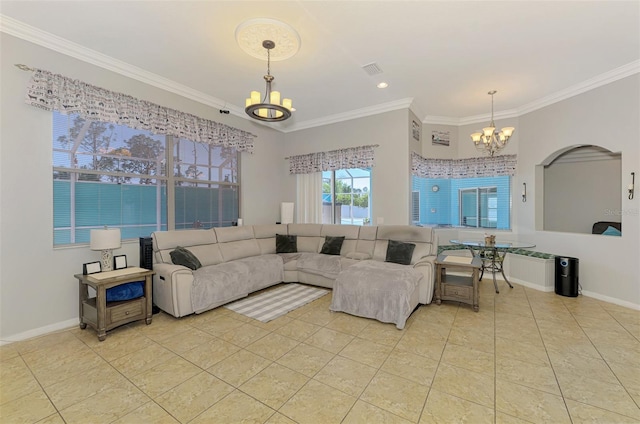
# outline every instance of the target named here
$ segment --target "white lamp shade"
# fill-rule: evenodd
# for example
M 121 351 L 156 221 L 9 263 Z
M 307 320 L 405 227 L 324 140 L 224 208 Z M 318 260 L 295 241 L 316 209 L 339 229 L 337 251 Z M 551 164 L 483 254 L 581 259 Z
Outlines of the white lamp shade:
M 281 222 L 282 224 L 286 224 L 293 223 L 294 213 L 294 203 L 292 202 L 282 202 L 281 205 Z
M 96 229 L 90 231 L 90 250 L 101 250 L 116 249 L 121 247 L 121 234 L 120 229 L 116 228 L 109 229 L 105 228 L 106 229 Z
M 483 128 L 483 133 L 485 137 L 490 137 L 494 134 L 495 128 L 496 127 L 487 127 Z
M 280 92 L 276 91 L 272 91 L 270 95 L 270 103 L 273 104 L 279 105 L 280 103 Z
M 506 139 L 507 138 L 511 137 L 515 129 L 514 127 L 504 127 L 506 128 L 502 128 L 501 132 L 505 135 Z

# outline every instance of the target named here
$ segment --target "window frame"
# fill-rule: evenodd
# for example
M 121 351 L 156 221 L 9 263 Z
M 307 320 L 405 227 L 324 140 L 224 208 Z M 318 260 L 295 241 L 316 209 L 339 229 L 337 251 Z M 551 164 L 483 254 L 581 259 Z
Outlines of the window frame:
M 372 168 L 348 168 L 322 172 L 322 182 L 323 186 L 321 195 L 323 207 L 325 203 L 325 196 L 330 195 L 330 210 L 331 220 L 330 224 L 340 225 L 370 225 L 371 219 L 372 198 L 371 196 Z M 354 195 L 363 193 L 354 192 L 354 180 L 362 180 L 368 178 L 368 190 L 366 191 L 368 202 L 367 208 L 368 216 L 362 219 L 362 224 L 360 224 L 353 221 L 359 218 L 354 218 L 353 214 L 354 202 Z M 349 210 L 350 212 L 349 223 L 342 224 L 342 215 L 339 223 L 336 222 L 336 199 L 338 195 L 348 195 L 350 199 Z M 342 171 L 348 173 L 350 177 L 350 192 L 336 192 L 336 180 L 344 180 L 347 178 L 336 178 L 336 173 Z M 353 169 L 357 169 L 368 172 L 368 177 L 354 177 L 349 171 Z M 324 192 L 324 185 L 326 178 L 324 173 L 330 173 L 329 184 L 331 189 L 329 194 Z M 324 213 L 323 215 L 323 224 L 324 223 Z
M 206 147 L 210 171 L 217 166 L 211 166 L 212 149 L 231 149 L 234 155 L 235 167 L 229 168 L 232 181 L 219 181 L 182 177 L 175 174 L 174 159 L 174 147 L 181 142 L 175 136 L 153 134 L 122 125 L 103 122 L 100 123 L 114 126 L 116 131 L 132 131 L 134 135 L 117 140 L 122 144 L 137 135 L 146 135 L 151 134 L 151 138 L 162 139 L 162 154 L 153 159 L 135 158 L 136 161 L 153 161 L 157 163 L 154 174 L 108 171 L 97 169 L 85 169 L 78 167 L 76 157 L 80 155 L 89 155 L 102 158 L 123 159 L 122 155 L 103 153 L 99 151 L 89 152 L 77 150 L 81 143 L 79 139 L 67 149 L 59 147 L 56 136 L 64 133 L 56 130 L 56 116 L 53 120 L 52 139 L 53 149 L 52 183 L 66 180 L 69 184 L 69 198 L 58 200 L 55 188 L 53 192 L 53 224 L 52 231 L 54 248 L 86 245 L 88 241 L 78 241 L 78 231 L 102 228 L 103 224 L 95 225 L 79 225 L 76 215 L 77 203 L 76 191 L 78 182 L 93 182 L 89 180 L 82 180 L 82 175 L 98 175 L 96 184 L 115 184 L 134 187 L 149 186 L 156 188 L 155 209 L 156 221 L 152 224 L 128 224 L 136 228 L 148 226 L 153 228 L 150 232 L 164 230 L 174 230 L 176 226 L 176 182 L 180 182 L 201 185 L 216 186 L 220 189 L 226 187 L 233 188 L 236 193 L 232 210 L 235 216 L 227 223 L 232 226 L 239 216 L 241 197 L 240 170 L 241 164 L 241 155 L 238 149 L 225 147 L 225 146 L 185 140 Z M 69 226 L 56 226 L 56 202 L 63 200 L 69 209 Z M 103 181 L 101 177 L 109 177 L 153 180 L 153 184 L 138 184 L 129 182 Z M 74 120 L 79 115 L 73 114 L 66 115 L 54 110 L 53 114 L 58 114 L 68 121 L 66 133 L 68 137 Z M 56 166 L 56 154 L 70 154 L 68 163 L 72 167 Z M 69 231 L 68 242 L 56 243 L 56 232 L 61 230 Z M 123 200 L 120 206 L 121 215 L 118 220 L 118 224 L 108 226 L 123 229 L 127 227 L 122 218 Z M 215 222 L 223 224 L 228 222 L 219 219 Z M 166 222 L 162 218 L 163 212 L 166 217 Z M 122 240 L 136 239 L 133 237 Z M 91 122 L 83 117 L 85 122 Z M 165 190 L 164 200 L 162 195 Z M 222 166 L 216 167 L 222 170 Z

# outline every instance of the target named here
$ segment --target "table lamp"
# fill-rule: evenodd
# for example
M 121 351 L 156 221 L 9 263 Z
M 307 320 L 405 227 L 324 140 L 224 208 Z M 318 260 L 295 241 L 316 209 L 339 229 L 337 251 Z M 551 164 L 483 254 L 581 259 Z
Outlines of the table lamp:
M 281 205 L 281 224 L 286 224 L 293 223 L 294 221 L 294 203 L 292 202 L 282 202 Z
M 101 267 L 102 271 L 111 271 L 113 259 L 112 249 L 116 249 L 121 247 L 121 233 L 119 228 L 112 228 L 110 229 L 106 227 L 103 229 L 90 230 L 90 250 L 101 250 Z

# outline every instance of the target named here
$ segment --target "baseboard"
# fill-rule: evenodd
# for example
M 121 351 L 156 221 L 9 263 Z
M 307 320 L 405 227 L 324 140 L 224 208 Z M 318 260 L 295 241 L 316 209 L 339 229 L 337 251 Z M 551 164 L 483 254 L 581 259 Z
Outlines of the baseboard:
M 75 326 L 79 324 L 79 318 L 74 318 L 68 320 L 52 324 L 42 327 L 30 330 L 7 337 L 3 337 L 0 341 L 0 346 L 3 345 L 15 342 L 29 339 L 54 332 L 62 330 L 66 330 Z
M 508 277 L 509 281 L 526 287 L 529 288 L 544 292 L 550 292 L 554 291 L 554 287 L 544 287 L 538 284 L 532 283 L 515 277 L 509 276 Z M 499 278 L 501 281 L 501 275 Z
M 587 297 L 595 298 L 595 299 L 614 304 L 628 308 L 636 310 L 640 310 L 640 305 L 630 302 L 603 295 L 598 293 L 587 291 L 581 290 L 581 294 Z

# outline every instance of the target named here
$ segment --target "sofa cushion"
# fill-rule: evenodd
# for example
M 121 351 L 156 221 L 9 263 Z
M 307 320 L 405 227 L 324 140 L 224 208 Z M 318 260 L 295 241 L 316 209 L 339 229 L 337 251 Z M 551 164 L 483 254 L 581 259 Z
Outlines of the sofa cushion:
M 370 259 L 373 257 L 371 255 L 367 253 L 357 252 L 350 252 L 346 254 L 345 253 L 345 257 L 349 259 L 358 260 L 365 260 Z
M 193 270 L 196 270 L 202 267 L 201 263 L 195 255 L 187 249 L 183 247 L 179 246 L 170 253 L 173 264 L 185 266 Z
M 261 254 L 257 239 L 251 238 L 252 239 L 232 241 L 218 244 L 225 263 L 226 262 L 244 258 L 258 256 Z
M 221 243 L 234 241 L 247 240 L 255 239 L 254 235 L 253 226 L 233 226 L 231 227 L 215 227 L 214 230 L 216 234 L 218 243 Z
M 213 265 L 218 264 L 224 262 L 219 247 L 220 246 L 216 243 L 214 244 L 192 246 L 188 247 L 188 250 L 193 253 L 203 266 Z
M 408 265 L 411 264 L 414 248 L 415 250 L 415 244 L 389 240 L 387 248 L 386 257 L 385 262 L 391 262 L 404 265 Z
M 287 225 L 283 224 L 270 224 L 266 225 L 253 225 L 254 234 L 259 246 L 261 254 L 276 254 L 276 234 L 287 234 Z
M 296 262 L 296 267 L 299 271 L 322 276 L 328 278 L 335 279 L 341 271 L 341 258 L 336 255 L 327 255 L 315 253 L 302 253 Z
M 290 235 L 276 234 L 276 253 L 297 253 L 297 235 Z
M 342 246 L 346 236 L 326 236 L 325 241 L 321 249 L 320 253 L 324 254 L 333 255 L 340 255 Z

